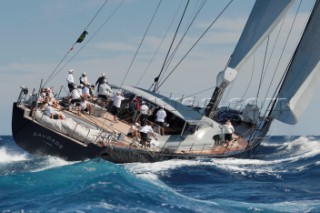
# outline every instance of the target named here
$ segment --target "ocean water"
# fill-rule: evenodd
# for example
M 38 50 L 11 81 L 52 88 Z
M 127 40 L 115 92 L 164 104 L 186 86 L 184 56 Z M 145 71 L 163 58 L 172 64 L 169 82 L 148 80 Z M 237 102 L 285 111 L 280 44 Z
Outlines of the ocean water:
M 316 212 L 320 212 L 320 136 L 306 137 L 273 136 L 265 140 L 253 159 L 219 159 L 186 161 L 188 160 L 175 160 L 153 163 L 116 164 L 97 159 L 81 162 L 68 162 L 55 157 L 33 157 L 16 146 L 11 136 L 0 136 L 0 212 L 164 212 Z

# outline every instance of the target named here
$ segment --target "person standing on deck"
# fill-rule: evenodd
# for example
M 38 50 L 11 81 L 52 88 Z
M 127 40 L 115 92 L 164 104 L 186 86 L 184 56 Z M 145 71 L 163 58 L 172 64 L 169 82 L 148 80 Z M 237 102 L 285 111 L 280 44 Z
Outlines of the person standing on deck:
M 226 141 L 228 145 L 232 140 L 232 135 L 234 132 L 235 131 L 233 126 L 230 121 L 231 120 L 227 120 L 225 124 L 222 127 L 223 132 L 225 137 L 225 141 Z
M 126 98 L 119 92 L 117 92 L 115 96 L 113 98 L 113 105 L 112 114 L 114 115 L 114 119 L 113 119 L 115 123 L 117 121 L 117 117 L 120 111 L 122 99 L 123 100 Z
M 74 82 L 74 78 L 73 74 L 74 70 L 70 69 L 69 72 L 69 73 L 66 80 L 67 80 L 69 91 L 70 92 L 72 91 L 75 85 Z
M 145 101 L 142 101 L 142 105 L 140 107 L 140 122 L 142 123 L 146 120 L 148 120 L 150 111 L 149 107 L 146 105 Z
M 79 78 L 80 84 L 84 85 L 87 84 L 88 84 L 88 80 L 87 76 L 85 72 L 83 72 L 81 77 Z
M 75 104 L 77 106 L 78 110 L 78 115 L 79 113 L 80 108 L 81 96 L 82 90 L 81 90 L 78 88 L 74 86 L 72 91 L 70 92 L 69 97 L 70 98 L 69 111 L 73 110 L 72 109 L 72 105 Z
M 165 110 L 162 107 L 157 111 L 156 116 L 156 124 L 159 125 L 160 129 L 161 136 L 162 135 L 164 135 L 164 125 L 165 119 L 167 115 Z
M 102 74 L 97 80 L 95 84 L 96 88 L 97 86 L 97 91 L 99 94 L 99 88 L 102 83 L 104 83 L 104 81 L 105 79 L 107 83 L 107 79 L 104 72 L 103 74 L 102 72 Z
M 100 84 L 98 92 L 98 98 L 100 98 L 103 102 L 103 107 L 107 108 L 108 110 L 109 106 L 109 98 L 113 96 L 113 92 L 112 88 L 108 85 L 106 79 L 104 79 L 102 84 Z

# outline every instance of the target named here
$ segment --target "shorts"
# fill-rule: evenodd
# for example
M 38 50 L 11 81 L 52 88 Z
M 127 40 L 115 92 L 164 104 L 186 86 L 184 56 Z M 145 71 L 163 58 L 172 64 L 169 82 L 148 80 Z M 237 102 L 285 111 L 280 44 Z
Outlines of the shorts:
M 99 94 L 98 97 L 99 98 L 106 100 L 108 100 L 108 96 Z
M 226 133 L 225 136 L 225 140 L 227 141 L 231 141 L 232 139 L 232 134 L 230 133 Z
M 156 124 L 161 127 L 164 127 L 164 122 L 160 122 L 156 121 Z
M 148 134 L 143 132 L 140 132 L 141 139 L 146 141 L 147 140 L 149 139 Z
M 52 117 L 54 119 L 59 119 L 59 115 L 57 114 L 53 114 Z
M 78 106 L 79 106 L 81 101 L 80 99 L 73 99 L 71 100 L 71 104 L 77 103 L 75 104 Z
M 116 116 L 116 114 L 117 116 L 120 111 L 120 108 L 116 107 L 117 106 L 112 106 L 112 108 L 111 113 Z

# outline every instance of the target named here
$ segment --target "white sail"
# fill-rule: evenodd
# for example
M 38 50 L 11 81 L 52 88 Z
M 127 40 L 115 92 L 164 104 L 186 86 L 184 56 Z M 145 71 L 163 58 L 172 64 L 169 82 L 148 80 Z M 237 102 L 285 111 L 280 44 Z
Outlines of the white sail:
M 295 124 L 308 104 L 311 98 L 311 96 L 318 84 L 320 75 L 320 51 L 319 47 L 320 43 L 320 11 L 319 0 L 316 3 L 303 35 L 294 55 L 291 63 L 287 71 L 287 74 L 278 95 L 279 100 L 274 108 L 272 116 L 278 120 L 288 124 Z
M 239 70 L 241 66 L 252 54 L 260 45 L 272 31 L 282 19 L 286 13 L 288 9 L 294 2 L 294 0 L 257 0 L 248 19 L 245 27 L 237 45 L 233 53 L 230 61 L 228 66 L 234 69 Z
M 243 31 L 235 49 L 232 55 L 227 68 L 219 73 L 217 77 L 217 84 L 214 92 L 209 103 L 208 104 L 205 111 L 206 116 L 212 117 L 216 110 L 220 102 L 223 95 L 224 91 L 229 84 L 231 82 L 235 79 L 238 72 L 241 66 L 252 54 L 266 38 L 278 24 L 285 14 L 290 6 L 294 3 L 295 0 L 257 0 L 253 8 Z

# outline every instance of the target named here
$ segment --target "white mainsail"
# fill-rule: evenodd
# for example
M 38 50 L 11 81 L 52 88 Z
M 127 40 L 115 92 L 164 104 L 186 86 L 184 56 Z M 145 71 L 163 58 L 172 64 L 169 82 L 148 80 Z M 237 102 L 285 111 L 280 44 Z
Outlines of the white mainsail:
M 314 91 L 319 83 L 320 71 L 320 45 L 320 8 L 319 0 L 317 0 L 308 22 L 306 28 L 298 46 L 293 57 L 290 65 L 288 68 L 286 76 L 278 95 L 278 100 L 271 116 L 278 120 L 288 124 L 295 124 L 308 104 Z
M 217 78 L 217 83 L 216 88 L 208 105 L 205 112 L 208 117 L 212 117 L 219 104 L 225 89 L 235 78 L 241 66 L 253 53 L 272 31 L 282 19 L 289 8 L 293 4 L 295 0 L 257 0 L 248 19 L 237 45 L 232 55 L 227 68 L 223 71 L 220 72 Z
M 233 53 L 230 61 L 228 65 L 229 67 L 234 69 L 239 70 L 241 66 L 270 34 L 277 25 L 283 18 L 289 8 L 294 2 L 296 0 L 257 0 L 247 21 L 246 25 L 235 49 Z

